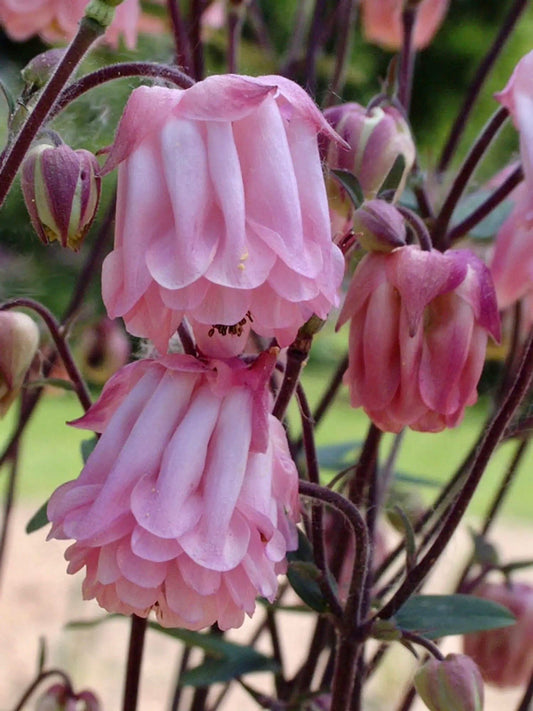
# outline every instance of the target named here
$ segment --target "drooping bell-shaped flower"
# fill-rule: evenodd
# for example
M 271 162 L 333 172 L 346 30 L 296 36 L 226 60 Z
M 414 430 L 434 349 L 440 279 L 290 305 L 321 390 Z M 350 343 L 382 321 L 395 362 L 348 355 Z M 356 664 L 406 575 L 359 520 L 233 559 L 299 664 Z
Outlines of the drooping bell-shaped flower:
M 427 707 L 432 711 L 483 711 L 484 688 L 480 672 L 474 661 L 468 656 L 460 654 L 449 654 L 442 660 L 432 658 L 421 667 L 417 672 L 414 679 L 415 688 Z
M 93 692 L 86 690 L 76 693 L 64 683 L 56 683 L 49 687 L 39 698 L 36 703 L 35 711 L 100 711 L 102 706 Z
M 499 339 L 499 320 L 494 291 L 489 271 L 477 257 L 467 250 L 452 250 L 443 254 L 435 250 L 423 251 L 411 244 L 386 254 L 373 252 L 363 257 L 355 272 L 339 317 L 338 328 L 350 319 L 349 364 L 344 380 L 349 387 L 352 407 L 361 406 L 377 426 L 385 431 L 399 432 L 405 425 L 420 431 L 437 431 L 457 425 L 461 421 L 466 407 L 477 400 L 477 385 L 483 365 L 488 334 Z
M 342 279 L 344 263 L 340 250 L 332 243 L 325 187 L 316 139 L 321 130 L 340 141 L 303 88 L 280 76 L 253 77 L 228 75 L 212 76 L 185 90 L 143 86 L 131 94 L 103 172 L 119 167 L 115 248 L 103 265 L 103 297 L 110 317 L 122 316 L 131 334 L 152 338 L 160 351 L 166 352 L 168 340 L 184 316 L 210 327 L 214 324 L 232 326 L 247 318 L 256 332 L 266 337 L 276 337 L 281 345 L 289 345 L 299 328 L 314 312 L 323 319 L 338 300 L 337 291 Z
M 257 595 L 273 600 L 277 591 L 277 574 L 285 571 L 285 553 L 297 546 L 295 523 L 298 518 L 298 478 L 281 423 L 270 415 L 267 384 L 276 356 L 264 354 L 250 367 L 238 359 L 205 363 L 178 353 L 158 360 L 141 360 L 119 370 L 105 386 L 99 400 L 75 425 L 103 433 L 78 479 L 61 486 L 51 497 L 48 507 L 52 538 L 76 539 L 66 552 L 70 574 L 87 567 L 83 590 L 85 599 L 94 598 L 107 610 L 146 617 L 152 609 L 163 626 L 200 629 L 217 622 L 221 629 L 240 626 L 246 613 L 252 615 Z
M 75 150 L 63 144 L 58 146 L 40 145 L 32 149 L 22 163 L 21 185 L 25 202 L 33 226 L 42 241 L 46 244 L 57 241 L 63 246 L 75 250 L 79 250 L 96 214 L 100 196 L 101 180 L 98 175 L 99 165 L 95 155 L 84 149 Z
M 402 12 L 407 0 L 361 0 L 362 19 L 363 33 L 367 41 L 380 45 L 390 50 L 396 50 L 401 48 L 403 39 Z M 420 49 L 428 45 L 439 28 L 448 10 L 449 0 L 420 0 L 418 4 L 417 14 L 413 36 L 413 43 L 415 48 Z
M 131 351 L 130 341 L 121 324 L 104 317 L 98 321 L 85 327 L 81 334 L 76 347 L 76 354 L 82 373 L 90 382 L 102 385 L 120 368 L 126 364 L 129 358 Z
M 23 313 L 11 311 L 0 311 L 0 417 L 4 416 L 17 396 L 32 362 L 39 344 L 39 330 L 32 318 Z
M 499 687 L 515 687 L 527 683 L 533 672 L 533 589 L 530 585 L 523 583 L 500 584 L 492 583 L 485 583 L 475 590 L 474 595 L 499 604 L 509 609 L 516 618 L 515 624 L 502 628 L 464 635 L 463 642 L 464 651 L 477 663 L 486 682 Z

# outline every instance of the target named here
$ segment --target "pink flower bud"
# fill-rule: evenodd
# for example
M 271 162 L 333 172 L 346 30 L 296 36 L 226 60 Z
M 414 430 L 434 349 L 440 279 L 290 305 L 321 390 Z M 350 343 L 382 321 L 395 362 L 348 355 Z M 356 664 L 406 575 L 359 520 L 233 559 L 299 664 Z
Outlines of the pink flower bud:
M 374 252 L 366 255 L 356 269 L 339 317 L 338 328 L 350 318 L 349 366 L 344 378 L 350 389 L 352 407 L 361 406 L 377 426 L 384 431 L 399 432 L 405 425 L 419 431 L 437 431 L 460 424 L 466 406 L 474 404 L 477 398 L 476 388 L 484 362 L 488 332 L 498 341 L 500 329 L 494 290 L 488 268 L 468 250 L 451 250 L 443 254 L 435 250 L 423 251 L 412 244 L 386 254 Z
M 353 173 L 358 180 L 364 195 L 368 199 L 375 198 L 398 157 L 402 156 L 405 162 L 403 173 L 396 191 L 396 198 L 403 191 L 407 177 L 414 163 L 416 151 L 409 127 L 402 114 L 393 106 L 375 107 L 368 111 L 357 103 L 348 103 L 327 109 L 324 114 L 329 123 L 349 145 L 349 149 L 335 141 L 323 142 L 322 153 L 329 168 L 333 170 L 344 170 Z M 335 231 L 345 232 L 350 228 L 353 217 L 354 208 L 344 189 L 340 186 L 337 180 L 331 176 L 328 180 L 328 195 Z
M 360 245 L 368 251 L 389 252 L 397 247 L 404 246 L 406 242 L 406 230 L 403 218 L 399 211 L 392 205 L 383 200 L 376 199 L 365 202 L 354 214 L 353 230 Z
M 65 683 L 58 683 L 51 686 L 37 701 L 35 711 L 100 711 L 100 704 L 96 696 L 91 691 L 83 691 L 76 695 Z
M 391 50 L 399 49 L 402 45 L 403 39 L 402 12 L 406 4 L 405 0 L 361 0 L 363 32 L 367 41 L 380 45 Z M 444 19 L 449 5 L 449 0 L 423 0 L 417 3 L 418 8 L 414 31 L 413 42 L 415 48 L 419 49 L 428 45 Z
M 131 350 L 130 341 L 119 323 L 105 317 L 96 323 L 86 328 L 82 333 L 76 350 L 81 369 L 86 378 L 91 382 L 102 385 L 120 368 L 127 363 Z
M 418 670 L 414 678 L 414 684 L 418 693 L 430 711 L 482 711 L 484 694 L 483 681 L 479 670 L 475 663 L 467 656 L 459 654 L 450 654 L 443 660 L 431 659 Z
M 510 585 L 485 583 L 473 592 L 478 597 L 498 603 L 508 608 L 516 618 L 516 623 L 507 627 L 465 635 L 463 639 L 464 652 L 472 657 L 479 666 L 484 679 L 487 683 L 502 687 L 520 686 L 528 681 L 533 671 L 533 587 L 523 583 L 514 583 Z
M 39 330 L 34 321 L 27 314 L 11 311 L 0 311 L 0 417 L 4 416 L 17 396 L 39 345 Z
M 101 179 L 97 174 L 99 166 L 95 156 L 87 150 L 74 150 L 66 145 L 55 146 L 39 145 L 32 149 L 23 162 L 21 184 L 24 197 L 31 221 L 41 240 L 46 244 L 58 240 L 62 246 L 78 251 L 95 217 L 100 195 Z

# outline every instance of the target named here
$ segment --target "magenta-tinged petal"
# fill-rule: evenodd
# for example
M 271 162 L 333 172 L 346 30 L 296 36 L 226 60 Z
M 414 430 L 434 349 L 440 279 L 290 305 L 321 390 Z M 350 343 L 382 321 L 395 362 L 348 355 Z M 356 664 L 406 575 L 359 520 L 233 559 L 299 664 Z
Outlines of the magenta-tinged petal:
M 386 256 L 374 253 L 368 253 L 361 261 L 356 269 L 349 286 L 338 320 L 336 327 L 337 330 L 343 326 L 349 319 L 354 317 L 359 310 L 362 309 L 372 291 L 380 284 L 385 282 L 387 278 L 386 265 Z
M 464 280 L 467 270 L 467 264 L 450 256 L 434 250 L 430 251 L 424 251 L 415 246 L 405 246 L 393 251 L 386 263 L 388 280 L 400 291 L 403 306 L 408 318 L 409 330 L 411 334 L 415 332 L 425 307 L 435 298 L 440 295 L 452 291 Z

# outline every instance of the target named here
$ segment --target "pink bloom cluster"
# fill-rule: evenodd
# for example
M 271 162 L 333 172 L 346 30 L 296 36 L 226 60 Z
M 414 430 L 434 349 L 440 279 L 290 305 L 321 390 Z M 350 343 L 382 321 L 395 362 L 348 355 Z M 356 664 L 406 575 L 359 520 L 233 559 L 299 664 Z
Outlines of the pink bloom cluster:
M 254 330 L 265 337 L 276 337 L 282 347 L 293 341 L 300 326 L 314 313 L 323 319 L 338 301 L 338 290 L 345 267 L 340 250 L 332 243 L 326 195 L 316 136 L 321 130 L 340 141 L 305 91 L 289 80 L 277 76 L 251 77 L 227 75 L 212 76 L 186 90 L 144 86 L 132 92 L 103 172 L 119 167 L 115 248 L 103 265 L 103 297 L 110 317 L 122 316 L 130 333 L 152 339 L 160 351 L 166 352 L 169 338 L 185 315 L 204 325 L 220 324 L 228 326 L 250 319 Z
M 204 363 L 187 355 L 170 355 L 160 360 L 144 359 L 123 368 L 107 383 L 98 402 L 74 425 L 103 433 L 79 478 L 60 487 L 51 498 L 47 511 L 53 526 L 49 537 L 77 540 L 66 552 L 71 574 L 86 566 L 87 574 L 83 586 L 84 598 L 94 598 L 109 611 L 146 616 L 152 608 L 163 625 L 199 629 L 217 622 L 222 629 L 241 625 L 245 613 L 252 614 L 257 594 L 273 600 L 277 590 L 277 574 L 285 571 L 285 553 L 297 546 L 295 523 L 298 518 L 297 475 L 280 422 L 269 414 L 269 398 L 266 384 L 276 357 L 266 353 L 250 367 L 237 359 Z
M 404 0 L 362 0 L 362 15 L 363 31 L 367 40 L 383 46 L 389 49 L 400 49 L 403 39 L 402 10 L 405 4 Z M 418 12 L 415 26 L 413 43 L 416 48 L 422 48 L 428 45 L 443 21 L 448 9 L 449 0 L 423 0 L 419 4 Z
M 373 253 L 366 255 L 356 269 L 339 318 L 338 328 L 350 319 L 349 366 L 344 378 L 350 389 L 352 407 L 361 406 L 378 427 L 386 431 L 399 432 L 405 425 L 420 431 L 437 431 L 457 425 L 462 419 L 465 407 L 478 399 L 476 389 L 483 365 L 488 334 L 499 339 L 499 322 L 493 286 L 488 269 L 468 250 L 459 250 L 446 252 L 424 251 L 413 245 L 398 248 L 387 254 Z
M 54 43 L 72 39 L 76 32 L 89 0 L 0 0 L 0 24 L 10 38 L 16 41 L 25 41 L 37 34 L 47 42 Z M 128 48 L 133 49 L 137 42 L 137 35 L 142 18 L 139 0 L 125 0 L 116 8 L 114 20 L 106 32 L 106 41 L 115 46 L 118 45 L 119 39 L 122 35 Z

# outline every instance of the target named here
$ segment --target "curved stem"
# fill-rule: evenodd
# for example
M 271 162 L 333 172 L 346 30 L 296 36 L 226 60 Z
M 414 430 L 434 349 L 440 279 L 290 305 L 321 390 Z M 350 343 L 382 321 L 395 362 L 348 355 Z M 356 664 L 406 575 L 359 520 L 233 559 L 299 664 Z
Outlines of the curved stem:
M 515 0 L 491 47 L 483 59 L 471 84 L 462 106 L 453 125 L 439 161 L 437 171 L 442 172 L 447 168 L 453 156 L 467 123 L 469 117 L 474 107 L 476 100 L 485 81 L 511 32 L 527 5 L 528 0 Z
M 9 310 L 13 308 L 20 307 L 31 309 L 41 317 L 48 329 L 67 372 L 80 402 L 86 412 L 92 404 L 90 394 L 66 342 L 63 328 L 48 309 L 38 302 L 31 299 L 23 298 L 17 298 L 0 305 L 0 311 Z
M 431 251 L 432 245 L 430 234 L 424 222 L 418 215 L 408 208 L 398 205 L 396 207 L 412 228 L 415 233 L 422 250 L 427 251 Z
M 447 236 L 447 240 L 450 245 L 465 235 L 474 227 L 478 224 L 500 204 L 524 178 L 523 168 L 520 166 L 494 191 L 495 192 L 480 205 L 468 216 L 462 221 L 449 230 Z
M 305 76 L 308 91 L 314 96 L 316 88 L 316 61 L 320 43 L 320 39 L 325 19 L 326 6 L 327 4 L 326 0 L 315 0 L 314 10 L 309 33 L 305 61 Z
M 370 423 L 365 441 L 358 462 L 356 466 L 354 475 L 350 481 L 349 494 L 350 501 L 357 506 L 363 503 L 367 487 L 376 465 L 379 445 L 383 433 L 372 423 Z
M 440 534 L 420 562 L 410 570 L 404 582 L 389 601 L 376 616 L 380 618 L 387 619 L 394 615 L 423 581 L 453 536 L 475 492 L 491 456 L 499 442 L 507 426 L 526 394 L 533 379 L 533 331 L 529 339 L 516 379 L 505 400 L 490 422 L 477 452 L 470 471 L 458 497 L 452 506 Z
M 58 98 L 49 114 L 48 118 L 52 119 L 69 104 L 90 90 L 107 82 L 118 79 L 132 77 L 142 77 L 162 79 L 184 89 L 188 88 L 194 84 L 194 80 L 186 74 L 174 67 L 158 63 L 144 62 L 127 62 L 115 64 L 101 68 L 82 77 L 68 86 L 59 94 Z
M 301 372 L 307 360 L 312 342 L 312 336 L 299 334 L 293 343 L 288 349 L 286 364 L 283 381 L 279 390 L 272 413 L 277 419 L 282 420 L 284 416 L 292 396 L 296 390 Z M 301 330 L 305 330 L 305 325 Z
M 95 40 L 104 33 L 105 28 L 94 21 L 83 17 L 76 35 L 63 56 L 54 73 L 45 87 L 6 156 L 0 170 L 0 207 L 2 206 L 24 157 L 38 131 L 46 119 L 48 114 L 59 94 L 74 70 Z
M 14 708 L 13 711 L 21 711 L 28 700 L 42 681 L 52 676 L 59 676 L 64 683 L 66 688 L 71 695 L 73 694 L 71 681 L 67 674 L 61 670 L 57 669 L 52 669 L 45 672 L 41 672 L 24 693 L 20 700 Z
M 423 647 L 428 651 L 429 651 L 432 656 L 441 661 L 445 658 L 438 646 L 434 643 L 428 639 L 422 636 L 410 631 L 405 630 L 401 630 L 402 638 L 408 641 Z
M 489 120 L 473 145 L 458 173 L 436 219 L 433 234 L 433 245 L 442 251 L 449 247 L 450 239 L 446 234 L 451 217 L 474 171 L 494 138 L 507 118 L 509 113 L 506 108 L 500 107 Z
M 137 705 L 140 680 L 140 671 L 141 667 L 147 621 L 145 618 L 141 618 L 132 614 L 127 666 L 122 711 L 136 711 Z

